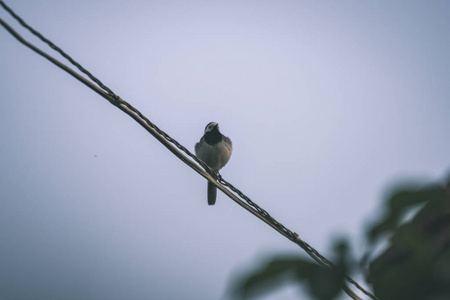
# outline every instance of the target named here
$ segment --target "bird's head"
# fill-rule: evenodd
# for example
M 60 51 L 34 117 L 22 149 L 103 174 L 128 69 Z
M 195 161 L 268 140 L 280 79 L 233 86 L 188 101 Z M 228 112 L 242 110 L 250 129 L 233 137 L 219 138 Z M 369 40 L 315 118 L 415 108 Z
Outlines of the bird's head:
M 205 132 L 205 134 L 211 132 L 215 130 L 219 131 L 219 124 L 215 122 L 210 122 L 210 124 L 209 122 L 205 128 L 204 134 Z

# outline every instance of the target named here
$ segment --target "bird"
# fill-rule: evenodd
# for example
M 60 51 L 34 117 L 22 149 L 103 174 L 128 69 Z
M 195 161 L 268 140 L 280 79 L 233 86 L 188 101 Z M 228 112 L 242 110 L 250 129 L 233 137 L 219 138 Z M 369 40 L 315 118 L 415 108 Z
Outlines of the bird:
M 212 170 L 218 171 L 227 164 L 232 153 L 232 143 L 230 139 L 222 134 L 219 129 L 219 124 L 215 122 L 211 122 L 206 125 L 203 135 L 200 140 L 195 146 L 195 150 L 196 156 L 208 165 Z M 208 181 L 207 193 L 208 205 L 214 205 L 216 201 L 217 189 L 215 185 Z

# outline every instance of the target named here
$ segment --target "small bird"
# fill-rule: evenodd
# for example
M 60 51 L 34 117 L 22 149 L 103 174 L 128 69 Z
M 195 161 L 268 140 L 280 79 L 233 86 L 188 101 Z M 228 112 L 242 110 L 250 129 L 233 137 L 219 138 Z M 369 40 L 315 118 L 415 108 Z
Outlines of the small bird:
M 232 143 L 230 139 L 219 132 L 219 124 L 215 122 L 210 122 L 205 128 L 203 137 L 200 140 L 195 146 L 195 150 L 196 156 L 204 162 L 211 168 L 217 171 L 226 165 L 230 158 L 232 151 Z M 217 189 L 215 185 L 208 181 L 208 187 L 207 191 L 209 205 L 215 205 L 216 199 Z

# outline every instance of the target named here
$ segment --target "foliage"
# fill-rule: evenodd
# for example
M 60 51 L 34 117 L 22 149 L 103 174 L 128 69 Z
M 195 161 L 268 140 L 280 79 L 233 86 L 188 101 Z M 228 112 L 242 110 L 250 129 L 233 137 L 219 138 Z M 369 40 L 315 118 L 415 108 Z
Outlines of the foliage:
M 336 269 L 330 271 L 322 267 L 309 259 L 304 259 L 297 256 L 293 257 L 288 257 L 282 256 L 274 259 L 262 267 L 252 275 L 242 281 L 241 285 L 235 290 L 235 298 L 248 298 L 276 288 L 283 283 L 284 279 L 290 279 L 299 282 L 306 282 L 311 295 L 319 299 L 332 299 L 341 292 L 341 287 L 344 280 L 344 276 L 347 272 L 347 251 L 348 249 L 346 241 L 340 241 L 335 249 L 338 254 L 338 263 Z
M 368 282 L 372 284 L 375 295 L 380 299 L 414 300 L 425 299 L 437 300 L 450 298 L 450 183 L 445 187 L 436 185 L 419 188 L 412 186 L 398 187 L 385 201 L 386 210 L 383 216 L 367 230 L 366 235 L 368 242 L 368 256 L 388 240 L 388 247 L 374 258 L 369 258 L 370 264 L 366 273 Z M 305 286 L 312 299 L 327 300 L 336 299 L 342 292 L 345 274 L 351 273 L 355 268 L 356 259 L 351 257 L 348 244 L 344 239 L 335 243 L 333 251 L 336 267 L 333 271 L 323 267 L 308 259 L 283 255 L 280 255 L 265 263 L 257 270 L 247 275 L 233 288 L 235 297 L 243 299 L 253 298 L 285 285 L 287 279 L 292 283 Z M 417 211 L 413 217 L 405 220 L 414 207 Z

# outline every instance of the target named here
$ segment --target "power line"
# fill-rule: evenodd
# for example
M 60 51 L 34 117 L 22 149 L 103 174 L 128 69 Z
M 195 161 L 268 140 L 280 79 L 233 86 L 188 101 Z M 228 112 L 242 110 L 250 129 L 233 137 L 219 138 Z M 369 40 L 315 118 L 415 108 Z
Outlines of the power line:
M 226 180 L 216 171 L 212 169 L 177 141 L 155 125 L 138 110 L 117 95 L 109 88 L 55 44 L 49 40 L 29 25 L 1 0 L 0 5 L 7 11 L 24 27 L 53 49 L 59 53 L 73 65 L 77 67 L 79 71 L 88 76 L 96 85 L 81 76 L 68 67 L 27 41 L 11 28 L 7 23 L 0 19 L 0 24 L 17 39 L 22 43 L 50 61 L 70 74 L 93 90 L 134 119 L 157 139 L 175 155 L 202 176 L 215 185 L 233 200 L 276 230 L 281 234 L 298 245 L 310 256 L 322 266 L 334 269 L 335 265 L 311 246 L 300 238 L 297 233 L 293 232 L 280 223 L 275 219 L 266 211 L 260 207 L 242 192 Z M 374 295 L 367 291 L 348 275 L 344 278 L 366 295 L 372 299 L 377 299 Z M 361 299 L 346 285 L 342 288 L 352 299 Z M 205 169 L 200 168 L 179 151 L 179 149 Z

